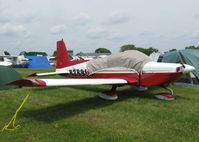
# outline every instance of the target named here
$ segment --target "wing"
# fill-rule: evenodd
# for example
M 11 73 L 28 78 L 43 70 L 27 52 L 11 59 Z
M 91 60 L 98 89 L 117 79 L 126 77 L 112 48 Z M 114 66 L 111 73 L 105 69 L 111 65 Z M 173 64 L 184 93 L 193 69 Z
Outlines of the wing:
M 96 85 L 109 84 L 113 85 L 114 84 L 120 84 L 137 83 L 137 79 L 135 77 L 134 81 L 132 78 L 129 83 L 129 81 L 125 79 L 24 79 L 13 81 L 15 82 L 8 83 L 8 85 L 26 86 L 38 86 L 42 87 L 49 86 L 67 86 L 84 85 Z
M 11 59 L 12 58 L 17 58 L 17 56 L 15 55 L 0 55 L 0 57 L 6 57 Z

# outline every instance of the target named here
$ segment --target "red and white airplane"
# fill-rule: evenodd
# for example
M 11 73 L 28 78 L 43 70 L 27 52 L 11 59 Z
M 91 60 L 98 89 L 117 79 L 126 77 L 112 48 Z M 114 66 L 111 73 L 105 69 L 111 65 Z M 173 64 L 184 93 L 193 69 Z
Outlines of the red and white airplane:
M 27 86 L 38 86 L 42 87 L 51 86 L 63 86 L 86 85 L 94 85 L 109 84 L 113 86 L 110 91 L 103 92 L 98 94 L 101 98 L 109 100 L 114 100 L 118 98 L 116 92 L 116 88 L 122 85 L 129 84 L 135 86 L 140 90 L 146 90 L 146 87 L 153 86 L 160 86 L 170 91 L 167 93 L 162 93 L 155 96 L 161 99 L 172 100 L 174 99 L 173 92 L 170 88 L 167 87 L 170 82 L 174 81 L 180 77 L 184 73 L 188 73 L 194 70 L 194 67 L 186 64 L 162 63 L 154 62 L 148 59 L 148 56 L 140 52 L 136 51 L 128 51 L 121 53 L 118 53 L 118 55 L 111 55 L 105 58 L 108 59 L 98 59 L 90 61 L 84 60 L 71 60 L 67 51 L 64 41 L 62 40 L 57 42 L 57 49 L 56 70 L 55 72 L 43 73 L 36 73 L 31 75 L 41 76 L 50 75 L 62 75 L 68 78 L 62 79 L 51 79 L 27 78 L 19 80 L 9 83 L 10 85 Z M 109 63 L 109 66 L 105 65 L 107 67 L 92 71 L 97 67 L 93 63 L 99 64 L 98 60 L 105 64 L 110 60 L 111 57 L 113 61 Z M 135 68 L 130 68 L 128 64 L 132 64 L 132 60 L 129 60 L 126 54 L 130 55 L 134 52 L 136 52 L 136 57 L 129 56 L 134 60 L 138 60 L 134 64 Z M 119 54 L 121 54 L 121 58 L 117 59 Z M 139 64 L 139 69 L 135 69 Z M 126 63 L 122 61 L 130 61 Z

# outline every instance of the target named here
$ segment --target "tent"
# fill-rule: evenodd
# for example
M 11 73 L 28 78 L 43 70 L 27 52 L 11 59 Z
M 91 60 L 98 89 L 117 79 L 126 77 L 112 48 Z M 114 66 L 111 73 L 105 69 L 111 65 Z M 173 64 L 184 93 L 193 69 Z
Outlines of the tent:
M 175 63 L 180 63 L 182 61 L 186 64 L 188 64 L 195 67 L 195 71 L 193 71 L 193 74 L 190 74 L 190 77 L 193 78 L 193 82 L 197 84 L 198 84 L 199 78 L 199 50 L 197 49 L 184 49 L 186 50 L 181 50 L 165 53 L 163 57 L 162 62 Z
M 29 61 L 26 65 L 25 67 L 28 68 L 51 68 L 52 67 L 49 62 L 46 56 L 26 56 L 27 59 L 28 57 Z
M 7 86 L 6 84 L 13 81 L 20 79 L 21 79 L 21 77 L 13 68 L 4 66 L 0 66 L 0 90 L 6 89 L 17 88 L 12 86 Z

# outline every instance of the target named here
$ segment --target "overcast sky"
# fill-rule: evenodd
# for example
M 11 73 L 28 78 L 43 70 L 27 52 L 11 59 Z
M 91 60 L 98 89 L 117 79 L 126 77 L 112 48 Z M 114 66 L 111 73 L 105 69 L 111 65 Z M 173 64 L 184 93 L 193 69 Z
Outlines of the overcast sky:
M 5 49 L 12 54 L 17 54 L 21 51 L 44 51 L 50 54 L 52 54 L 56 47 L 56 41 L 63 38 L 67 44 L 69 49 L 74 50 L 76 54 L 81 51 L 84 52 L 94 52 L 96 48 L 104 47 L 109 49 L 114 53 L 119 52 L 120 47 L 125 44 L 133 44 L 139 47 L 152 47 L 157 48 L 162 51 L 166 51 L 173 48 L 181 49 L 189 45 L 199 45 L 199 0 L 40 0 L 0 0 L 0 55 Z

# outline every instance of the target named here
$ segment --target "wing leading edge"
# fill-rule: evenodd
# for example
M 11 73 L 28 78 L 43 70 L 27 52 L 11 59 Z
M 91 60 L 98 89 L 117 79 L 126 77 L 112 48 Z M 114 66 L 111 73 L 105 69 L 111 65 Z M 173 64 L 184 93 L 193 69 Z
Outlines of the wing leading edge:
M 36 86 L 40 87 L 51 86 L 67 86 L 84 85 L 96 85 L 111 84 L 109 85 L 118 84 L 128 84 L 129 82 L 125 79 L 20 79 L 22 80 L 17 80 L 7 84 L 9 85 L 26 86 Z M 130 83 L 137 83 L 137 82 L 136 78 L 133 82 L 132 79 Z

